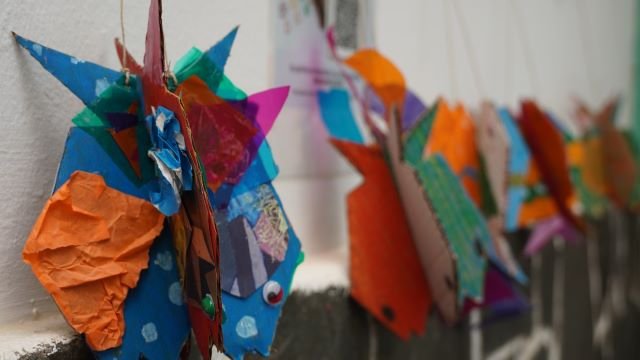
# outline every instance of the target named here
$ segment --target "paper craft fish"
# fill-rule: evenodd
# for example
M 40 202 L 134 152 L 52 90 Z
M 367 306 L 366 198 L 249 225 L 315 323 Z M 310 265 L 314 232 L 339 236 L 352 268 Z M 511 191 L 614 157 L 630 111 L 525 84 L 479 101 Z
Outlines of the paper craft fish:
M 596 113 L 590 113 L 588 109 L 583 104 L 583 110 L 591 115 L 593 119 L 593 124 L 598 133 L 602 146 L 602 161 L 604 169 L 604 178 L 608 191 L 609 197 L 613 203 L 622 208 L 638 209 L 638 201 L 640 198 L 639 173 L 637 161 L 634 156 L 632 145 L 620 130 L 616 128 L 614 121 L 618 105 L 618 99 L 612 99 L 604 105 L 602 109 Z
M 518 124 L 539 169 L 541 176 L 561 215 L 572 225 L 580 231 L 584 231 L 585 225 L 573 212 L 569 205 L 573 194 L 573 188 L 569 177 L 568 166 L 563 139 L 560 131 L 546 114 L 533 101 L 525 100 L 522 104 L 521 114 Z
M 272 161 L 264 138 L 284 103 L 289 89 L 279 88 L 247 97 L 224 76 L 223 71 L 236 30 L 207 52 L 192 49 L 177 65 L 174 76 L 167 76 L 164 59 L 160 0 L 151 2 L 144 67 L 131 60 L 127 66 L 133 73 L 125 75 L 64 54 L 17 36 L 17 42 L 88 106 L 72 120 L 75 126 L 70 132 L 56 182 L 57 189 L 77 170 L 100 174 L 106 185 L 149 204 L 152 209 L 170 217 L 167 228 L 153 243 L 150 250 L 139 249 L 149 260 L 144 260 L 138 283 L 128 280 L 129 294 L 124 301 L 124 312 L 106 328 L 97 320 L 88 322 L 77 330 L 102 329 L 109 341 L 89 341 L 99 358 L 177 358 L 186 352 L 190 327 L 193 331 L 201 354 L 208 359 L 214 346 L 236 358 L 248 351 L 256 350 L 267 353 L 275 331 L 275 326 L 298 259 L 300 244 L 288 224 L 283 248 L 282 226 L 274 229 L 273 215 L 280 214 L 285 222 L 281 204 L 269 182 L 275 177 L 275 165 L 258 170 L 262 163 Z M 252 295 L 222 310 L 218 234 L 213 214 L 233 204 L 235 193 L 243 194 L 265 188 L 271 189 L 270 198 L 261 209 L 265 213 L 252 228 L 260 245 L 281 262 L 280 266 L 271 266 L 271 277 L 285 289 L 279 293 L 270 282 L 256 283 Z M 223 318 L 233 319 L 236 313 L 249 314 L 258 310 L 260 337 L 253 334 L 242 341 L 242 347 L 233 337 L 223 345 Z M 272 302 L 261 308 L 251 301 L 259 291 Z M 234 243 L 241 240 L 238 233 L 226 240 Z M 71 302 L 60 307 L 72 309 L 80 304 Z M 122 57 L 129 55 L 121 45 L 117 50 Z M 108 202 L 100 201 L 101 206 L 110 208 Z M 136 202 L 128 201 L 126 206 L 132 207 Z M 236 256 L 237 260 L 248 261 L 242 256 Z M 272 294 L 279 296 L 276 303 Z
M 571 167 L 570 174 L 577 193 L 577 197 L 584 215 L 596 219 L 603 216 L 607 206 L 607 198 L 609 191 L 605 175 L 604 152 L 601 136 L 595 127 L 595 121 L 594 116 L 584 103 L 579 102 L 576 107 L 574 118 L 576 125 L 583 130 L 580 137 L 570 139 L 566 146 L 569 163 Z
M 364 114 L 365 122 L 377 141 L 375 146 L 362 146 L 363 139 L 348 107 L 349 101 L 331 102 L 321 91 L 319 100 L 324 120 L 336 146 L 351 159 L 365 177 L 365 184 L 349 196 L 349 206 L 352 261 L 364 262 L 361 258 L 368 254 L 374 262 L 377 257 L 372 249 L 363 249 L 360 238 L 367 236 L 368 243 L 377 247 L 390 246 L 403 253 L 410 249 L 399 242 L 393 245 L 387 244 L 385 232 L 369 233 L 359 227 L 357 218 L 376 215 L 366 212 L 363 203 L 365 190 L 370 198 L 385 202 L 392 205 L 368 205 L 374 208 L 391 206 L 395 217 L 386 216 L 384 226 L 395 229 L 395 233 L 402 234 L 408 230 L 417 252 L 423 275 L 427 278 L 431 297 L 446 321 L 452 323 L 457 321 L 466 298 L 482 301 L 487 257 L 497 263 L 503 271 L 510 271 L 499 256 L 482 215 L 461 184 L 461 177 L 477 175 L 477 153 L 474 145 L 461 158 L 449 145 L 457 141 L 445 139 L 446 133 L 453 127 L 457 140 L 466 139 L 475 142 L 473 125 L 461 107 L 451 117 L 445 104 L 437 125 L 436 138 L 428 146 L 440 104 L 422 112 L 404 132 L 403 106 L 407 103 L 404 79 L 398 70 L 385 58 L 374 50 L 368 49 L 356 53 L 345 61 L 369 87 L 379 102 L 373 105 L 374 111 L 384 115 L 385 125 L 375 124 L 368 113 Z M 384 290 L 369 291 L 367 277 L 372 278 L 375 270 L 359 265 L 350 273 L 353 285 L 352 295 L 375 316 L 402 337 L 406 337 L 406 331 L 389 321 L 373 296 L 384 297 Z M 410 275 L 407 270 L 387 262 L 393 274 L 404 272 L 417 280 L 418 275 Z M 424 301 L 406 301 L 418 315 Z M 393 184 L 378 190 L 386 195 L 375 195 L 370 184 Z M 527 281 L 517 264 L 512 274 L 521 281 Z M 460 174 L 452 172 L 447 156 L 455 163 Z M 364 167 L 372 167 L 377 156 L 379 160 L 375 172 Z M 360 105 L 365 112 L 372 107 L 365 102 Z M 470 188 L 477 196 L 479 192 L 475 183 Z M 393 181 L 384 181 L 390 174 Z M 363 99 L 361 95 L 355 94 L 356 99 Z M 357 87 L 351 86 L 351 91 L 357 91 Z M 468 164 L 470 171 L 463 172 Z M 343 90 L 332 89 L 332 93 Z

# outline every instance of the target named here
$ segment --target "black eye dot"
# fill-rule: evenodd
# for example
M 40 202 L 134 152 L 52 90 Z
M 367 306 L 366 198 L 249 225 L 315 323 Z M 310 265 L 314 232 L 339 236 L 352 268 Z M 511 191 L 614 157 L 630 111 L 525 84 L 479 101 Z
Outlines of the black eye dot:
M 477 238 L 475 239 L 474 240 L 474 244 L 475 250 L 479 256 L 484 257 L 485 257 L 485 252 L 479 239 Z
M 449 290 L 455 290 L 455 285 L 453 280 L 447 275 L 446 277 L 445 275 L 445 282 Z
M 382 308 L 382 313 L 385 318 L 389 321 L 394 321 L 395 317 L 395 313 L 394 313 L 393 309 L 386 305 L 385 304 Z

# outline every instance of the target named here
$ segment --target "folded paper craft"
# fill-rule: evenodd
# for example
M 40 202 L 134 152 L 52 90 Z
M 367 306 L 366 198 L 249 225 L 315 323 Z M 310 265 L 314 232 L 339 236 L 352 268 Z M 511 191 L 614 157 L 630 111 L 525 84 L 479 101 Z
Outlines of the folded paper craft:
M 117 40 L 116 47 L 119 57 L 126 60 L 130 74 L 125 75 L 47 48 L 16 35 L 16 40 L 51 73 L 83 101 L 87 107 L 74 118 L 56 180 L 56 188 L 62 186 L 75 170 L 89 171 L 103 177 L 107 185 L 155 206 L 169 217 L 169 228 L 153 244 L 147 271 L 142 273 L 139 283 L 125 300 L 123 323 L 108 332 L 108 337 L 121 337 L 125 328 L 123 342 L 104 347 L 93 347 L 99 359 L 175 357 L 189 354 L 188 337 L 191 327 L 201 355 L 210 358 L 214 346 L 237 359 L 252 351 L 268 354 L 278 318 L 300 256 L 300 244 L 282 210 L 282 205 L 270 182 L 278 173 L 267 145 L 263 143 L 288 95 L 288 87 L 275 88 L 248 96 L 222 73 L 238 28 L 205 52 L 193 48 L 177 62 L 173 76 L 166 76 L 160 1 L 152 0 L 150 8 L 144 64 L 138 64 Z M 227 299 L 227 311 L 222 310 L 218 237 L 212 208 L 227 209 L 236 195 L 258 190 L 260 214 L 254 223 L 244 222 L 246 232 L 235 232 L 232 242 L 240 242 L 241 236 L 253 234 L 259 248 L 265 255 L 266 280 L 256 284 L 244 297 Z M 236 328 L 221 329 L 222 318 L 233 319 L 239 328 L 246 329 L 247 321 L 236 317 L 240 313 L 256 320 L 260 335 L 238 338 Z M 149 310 L 148 304 L 167 311 L 164 315 Z M 86 326 L 96 326 L 102 319 L 86 319 Z M 233 335 L 228 343 L 222 343 L 223 332 Z M 238 261 L 245 262 L 254 259 L 240 256 Z M 277 291 L 274 280 L 284 291 Z M 74 302 L 69 308 L 80 306 Z

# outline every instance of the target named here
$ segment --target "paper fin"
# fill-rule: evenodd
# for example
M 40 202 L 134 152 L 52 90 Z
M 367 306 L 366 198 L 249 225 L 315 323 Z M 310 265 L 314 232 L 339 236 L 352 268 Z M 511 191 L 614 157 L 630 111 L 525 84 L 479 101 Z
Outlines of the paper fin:
M 42 66 L 46 70 L 59 80 L 63 84 L 86 105 L 90 105 L 102 91 L 117 80 L 122 75 L 118 72 L 104 67 L 91 62 L 85 61 L 44 46 L 13 33 L 16 40 L 20 46 L 29 51 L 30 55 L 36 59 Z

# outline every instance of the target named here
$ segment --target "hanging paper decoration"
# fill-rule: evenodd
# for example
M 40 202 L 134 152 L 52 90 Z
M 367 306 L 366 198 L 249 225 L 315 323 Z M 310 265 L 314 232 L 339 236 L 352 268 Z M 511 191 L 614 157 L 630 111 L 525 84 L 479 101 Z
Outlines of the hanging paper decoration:
M 58 304 L 72 326 L 87 335 L 87 340 L 98 358 L 178 358 L 189 353 L 189 333 L 193 333 L 201 356 L 210 358 L 214 347 L 238 359 L 251 350 L 267 355 L 295 268 L 301 260 L 300 246 L 271 182 L 278 173 L 265 139 L 287 97 L 289 88 L 272 89 L 248 97 L 222 73 L 238 28 L 206 52 L 193 48 L 178 62 L 172 74 L 165 67 L 160 0 L 151 1 L 145 57 L 140 66 L 117 40 L 116 50 L 131 72 L 125 75 L 44 47 L 16 35 L 16 40 L 88 106 L 74 118 L 56 180 L 56 191 L 25 247 L 24 256 Z M 106 256 L 84 260 L 103 271 L 95 274 L 104 284 L 104 296 L 84 284 L 89 277 L 64 275 L 66 270 L 46 258 L 104 246 Z M 78 293 L 99 302 L 110 301 L 111 307 L 87 306 Z M 262 258 L 263 278 L 245 269 Z M 65 233 L 50 233 L 51 226 L 65 228 Z M 251 251 L 237 252 L 243 241 Z M 168 228 L 162 231 L 164 215 L 168 217 Z M 98 312 L 92 317 L 81 316 L 86 311 Z M 227 288 L 228 279 L 239 285 Z M 228 267 L 231 258 L 236 265 Z
M 570 207 L 570 202 L 573 195 L 573 189 L 568 172 L 569 167 L 566 156 L 563 138 L 560 131 L 548 116 L 540 110 L 536 103 L 527 100 L 522 102 L 522 112 L 518 123 L 525 139 L 530 148 L 540 172 L 541 177 L 546 185 L 550 195 L 554 198 L 555 203 L 563 218 L 580 231 L 584 231 L 584 223 L 575 215 Z
M 347 200 L 350 240 L 350 263 L 351 295 L 382 323 L 403 339 L 408 339 L 411 334 L 423 334 L 428 312 L 431 307 L 431 295 L 418 258 L 402 203 L 395 188 L 394 180 L 389 171 L 380 148 L 376 146 L 367 147 L 356 143 L 333 139 L 333 144 L 358 170 L 364 177 L 364 183 L 350 193 Z M 380 204 L 374 207 L 369 204 Z
M 621 131 L 617 129 L 614 122 L 618 104 L 617 99 L 613 99 L 606 104 L 599 112 L 593 115 L 593 121 L 602 142 L 602 161 L 604 165 L 604 177 L 607 184 L 609 197 L 613 203 L 620 207 L 625 208 L 637 209 L 640 197 L 639 172 L 637 163 L 633 153 L 631 144 Z
M 567 144 L 567 154 L 570 166 L 570 175 L 578 197 L 582 212 L 586 217 L 597 219 L 602 217 L 606 210 L 609 190 L 605 176 L 602 138 L 596 128 L 594 116 L 584 103 L 578 102 L 575 114 L 575 123 L 582 131 L 579 137 L 571 138 Z
M 363 249 L 362 238 L 366 236 L 367 247 L 379 247 L 380 254 L 390 246 L 401 252 L 411 248 L 400 243 L 389 243 L 389 233 L 385 231 L 365 231 L 357 219 L 376 216 L 366 210 L 364 192 L 369 197 L 397 205 L 394 216 L 385 215 L 384 222 L 386 228 L 395 229 L 394 234 L 408 233 L 415 247 L 423 275 L 428 281 L 430 296 L 447 322 L 454 324 L 459 318 L 466 298 L 482 302 L 487 258 L 523 283 L 526 279 L 508 252 L 496 251 L 508 245 L 493 237 L 475 202 L 469 196 L 469 192 L 480 202 L 478 174 L 480 170 L 479 159 L 475 144 L 475 128 L 468 115 L 461 106 L 451 111 L 445 102 L 440 102 L 428 110 L 420 101 L 408 100 L 403 75 L 387 60 L 373 49 L 358 51 L 344 62 L 355 71 L 371 91 L 363 98 L 356 94 L 356 99 L 360 99 L 365 121 L 378 143 L 370 146 L 358 145 L 364 142 L 348 106 L 349 101 L 328 101 L 325 93 L 320 92 L 318 97 L 324 119 L 331 136 L 342 141 L 333 140 L 334 144 L 351 159 L 365 177 L 365 184 L 349 196 L 349 220 L 351 239 L 352 267 L 351 271 L 352 295 L 377 318 L 403 338 L 407 338 L 407 330 L 389 321 L 389 317 L 381 309 L 380 299 L 388 298 L 383 289 L 371 289 L 371 282 L 377 272 L 370 266 L 358 264 L 374 263 L 379 255 L 372 249 Z M 386 261 L 392 270 L 387 269 L 388 275 L 404 273 L 406 277 L 418 279 L 419 275 L 409 275 L 408 268 Z M 425 302 L 419 297 L 412 302 L 404 301 L 414 313 L 420 314 Z M 383 115 L 386 125 L 374 124 L 369 109 Z M 376 195 L 367 182 L 385 187 L 376 190 L 385 194 Z M 375 157 L 379 158 L 375 173 L 364 166 L 373 167 Z M 351 86 L 351 92 L 357 92 L 358 86 Z M 421 318 L 412 327 L 418 329 Z M 405 107 L 412 113 L 405 117 Z M 361 258 L 367 255 L 372 258 L 365 261 Z M 342 105 L 343 109 L 329 108 Z M 363 99 L 372 99 L 372 105 Z M 384 182 L 385 177 L 394 181 Z

